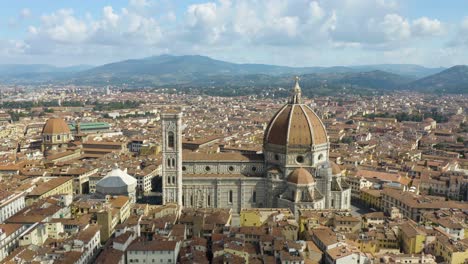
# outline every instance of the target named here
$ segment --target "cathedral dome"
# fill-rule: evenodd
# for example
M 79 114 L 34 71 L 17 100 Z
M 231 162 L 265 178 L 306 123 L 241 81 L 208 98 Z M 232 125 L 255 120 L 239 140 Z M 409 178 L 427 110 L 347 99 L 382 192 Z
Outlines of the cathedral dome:
M 310 147 L 315 145 L 326 144 L 328 141 L 326 130 L 322 122 L 315 112 L 309 107 L 301 102 L 301 92 L 297 79 L 296 84 L 291 98 L 288 104 L 284 105 L 274 116 L 271 120 L 265 132 L 264 140 L 264 144 L 270 144 L 282 146 L 289 146 Z
M 69 134 L 70 130 L 67 124 L 63 119 L 59 118 L 51 118 L 46 121 L 46 123 L 43 128 L 42 133 L 43 134 L 57 135 L 62 134 Z
M 314 178 L 309 171 L 303 168 L 297 168 L 289 174 L 287 180 L 289 183 L 300 184 L 311 184 L 315 182 Z

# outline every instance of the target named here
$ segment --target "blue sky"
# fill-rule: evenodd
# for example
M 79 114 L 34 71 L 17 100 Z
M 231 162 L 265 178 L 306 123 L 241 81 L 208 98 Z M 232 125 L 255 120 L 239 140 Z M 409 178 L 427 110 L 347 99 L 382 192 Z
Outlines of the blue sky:
M 131 58 L 138 58 L 161 54 L 200 54 L 224 60 L 242 63 L 263 63 L 296 66 L 315 66 L 354 65 L 388 63 L 409 63 L 435 67 L 468 63 L 468 0 L 439 1 L 435 0 L 240 0 L 197 1 L 181 0 L 77 1 L 33 0 L 11 1 L 0 0 L 0 63 L 42 63 L 58 65 L 92 64 L 96 65 Z

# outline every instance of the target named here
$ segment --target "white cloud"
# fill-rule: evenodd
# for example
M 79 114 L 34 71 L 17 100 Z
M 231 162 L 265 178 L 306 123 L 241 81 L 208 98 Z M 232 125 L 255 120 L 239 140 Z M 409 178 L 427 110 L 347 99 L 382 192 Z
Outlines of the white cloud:
M 311 2 L 310 2 L 311 20 L 315 21 L 319 21 L 324 18 L 325 14 L 325 12 L 321 7 L 318 2 L 314 1 L 313 1 Z
M 417 36 L 437 36 L 442 34 L 443 32 L 443 28 L 442 24 L 439 20 L 435 19 L 432 20 L 426 17 L 422 17 L 418 19 L 417 19 L 412 22 L 412 33 Z
M 119 16 L 117 15 L 113 12 L 113 8 L 111 6 L 107 6 L 103 8 L 103 12 L 104 18 L 106 21 L 107 22 L 114 27 L 116 27 L 119 19 Z
M 89 33 L 88 31 L 88 27 L 85 22 L 76 18 L 73 13 L 73 10 L 69 9 L 61 9 L 56 12 L 49 15 L 45 15 L 41 16 L 42 24 L 38 31 L 44 34 L 52 40 L 62 43 L 77 43 L 81 42 L 87 38 Z
M 384 19 L 379 26 L 385 34 L 385 39 L 388 41 L 396 41 L 408 39 L 411 35 L 411 29 L 408 21 L 404 18 L 397 14 L 387 14 Z

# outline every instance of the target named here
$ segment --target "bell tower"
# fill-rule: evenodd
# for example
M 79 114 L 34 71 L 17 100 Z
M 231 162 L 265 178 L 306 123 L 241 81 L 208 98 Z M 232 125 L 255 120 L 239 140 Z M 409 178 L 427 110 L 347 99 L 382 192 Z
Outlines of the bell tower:
M 161 114 L 162 124 L 162 168 L 163 204 L 170 203 L 176 203 L 180 206 L 182 206 L 182 118 L 182 112 L 167 112 Z

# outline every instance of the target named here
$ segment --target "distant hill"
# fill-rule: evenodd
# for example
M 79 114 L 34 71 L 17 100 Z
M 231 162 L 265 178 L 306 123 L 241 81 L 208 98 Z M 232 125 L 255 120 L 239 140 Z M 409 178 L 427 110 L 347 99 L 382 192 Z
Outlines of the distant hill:
M 376 65 L 370 65 L 352 66 L 353 69 L 361 71 L 370 71 L 377 70 L 384 71 L 396 74 L 410 77 L 421 78 L 434 74 L 438 73 L 446 69 L 442 67 L 434 68 L 429 68 L 418 65 L 410 64 L 378 64 Z
M 54 81 L 58 78 L 62 78 L 70 75 L 74 73 L 86 70 L 94 67 L 90 65 L 80 65 L 65 67 L 60 67 L 44 64 L 0 64 L 0 81 L 4 82 L 13 83 L 11 82 L 29 83 L 50 81 Z
M 422 66 L 409 64 L 391 64 L 348 66 L 318 67 L 292 67 L 261 64 L 240 64 L 217 60 L 205 56 L 195 55 L 185 55 L 181 56 L 167 55 L 162 55 L 138 59 L 134 59 L 116 62 L 94 67 L 86 66 L 58 67 L 40 64 L 30 65 L 0 65 L 0 82 L 28 84 L 37 83 L 49 83 L 104 86 L 108 84 L 115 85 L 124 85 L 129 88 L 154 87 L 173 87 L 188 91 L 202 91 L 209 94 L 229 95 L 254 94 L 261 92 L 283 94 L 285 90 L 281 87 L 290 87 L 293 75 L 300 75 L 304 93 L 311 95 L 319 95 L 332 94 L 341 91 L 381 92 L 397 89 L 412 89 L 416 87 L 425 91 L 437 91 L 431 86 L 441 87 L 447 83 L 449 92 L 457 91 L 465 80 L 451 71 L 443 68 L 427 68 Z
M 140 79 L 142 78 L 152 80 L 155 84 L 182 83 L 190 82 L 199 75 L 205 76 L 224 75 L 264 74 L 276 75 L 281 74 L 299 74 L 307 72 L 313 72 L 314 68 L 297 68 L 259 64 L 238 64 L 212 59 L 206 56 L 192 55 L 180 56 L 162 55 L 141 59 L 135 59 L 107 64 L 81 72 L 77 76 L 79 79 L 84 77 L 89 79 L 104 78 L 120 78 L 124 77 L 132 79 Z
M 457 65 L 459 66 L 454 66 L 436 74 L 417 80 L 408 84 L 407 87 L 408 88 L 424 92 L 445 93 L 460 93 L 464 94 L 468 93 L 468 66 L 464 65 Z
M 220 85 L 224 82 L 229 84 L 244 85 L 260 81 L 248 80 L 256 75 L 267 75 L 271 77 L 261 76 L 261 80 L 268 81 L 274 86 L 276 77 L 284 75 L 294 75 L 317 74 L 313 76 L 321 76 L 320 81 L 324 78 L 333 78 L 337 74 L 344 78 L 341 74 L 349 74 L 350 82 L 355 85 L 368 84 L 366 80 L 359 82 L 359 78 L 371 78 L 374 74 L 377 85 L 379 77 L 386 82 L 385 88 L 392 88 L 402 83 L 416 79 L 420 75 L 443 69 L 435 69 L 414 65 L 377 65 L 374 69 L 372 65 L 362 66 L 304 67 L 291 67 L 261 64 L 237 64 L 213 59 L 205 56 L 193 55 L 178 56 L 162 55 L 141 59 L 129 60 L 107 64 L 78 73 L 72 79 L 73 83 L 90 84 L 119 83 L 149 85 L 207 85 L 211 82 Z M 381 76 L 385 71 L 380 68 L 388 68 L 391 75 Z M 399 74 L 395 73 L 400 66 L 405 69 L 398 71 L 406 74 Z M 363 75 L 353 75 L 353 73 L 363 73 L 365 72 L 374 72 Z M 390 84 L 390 79 L 394 80 L 395 84 Z M 404 75 L 399 77 L 395 75 Z

